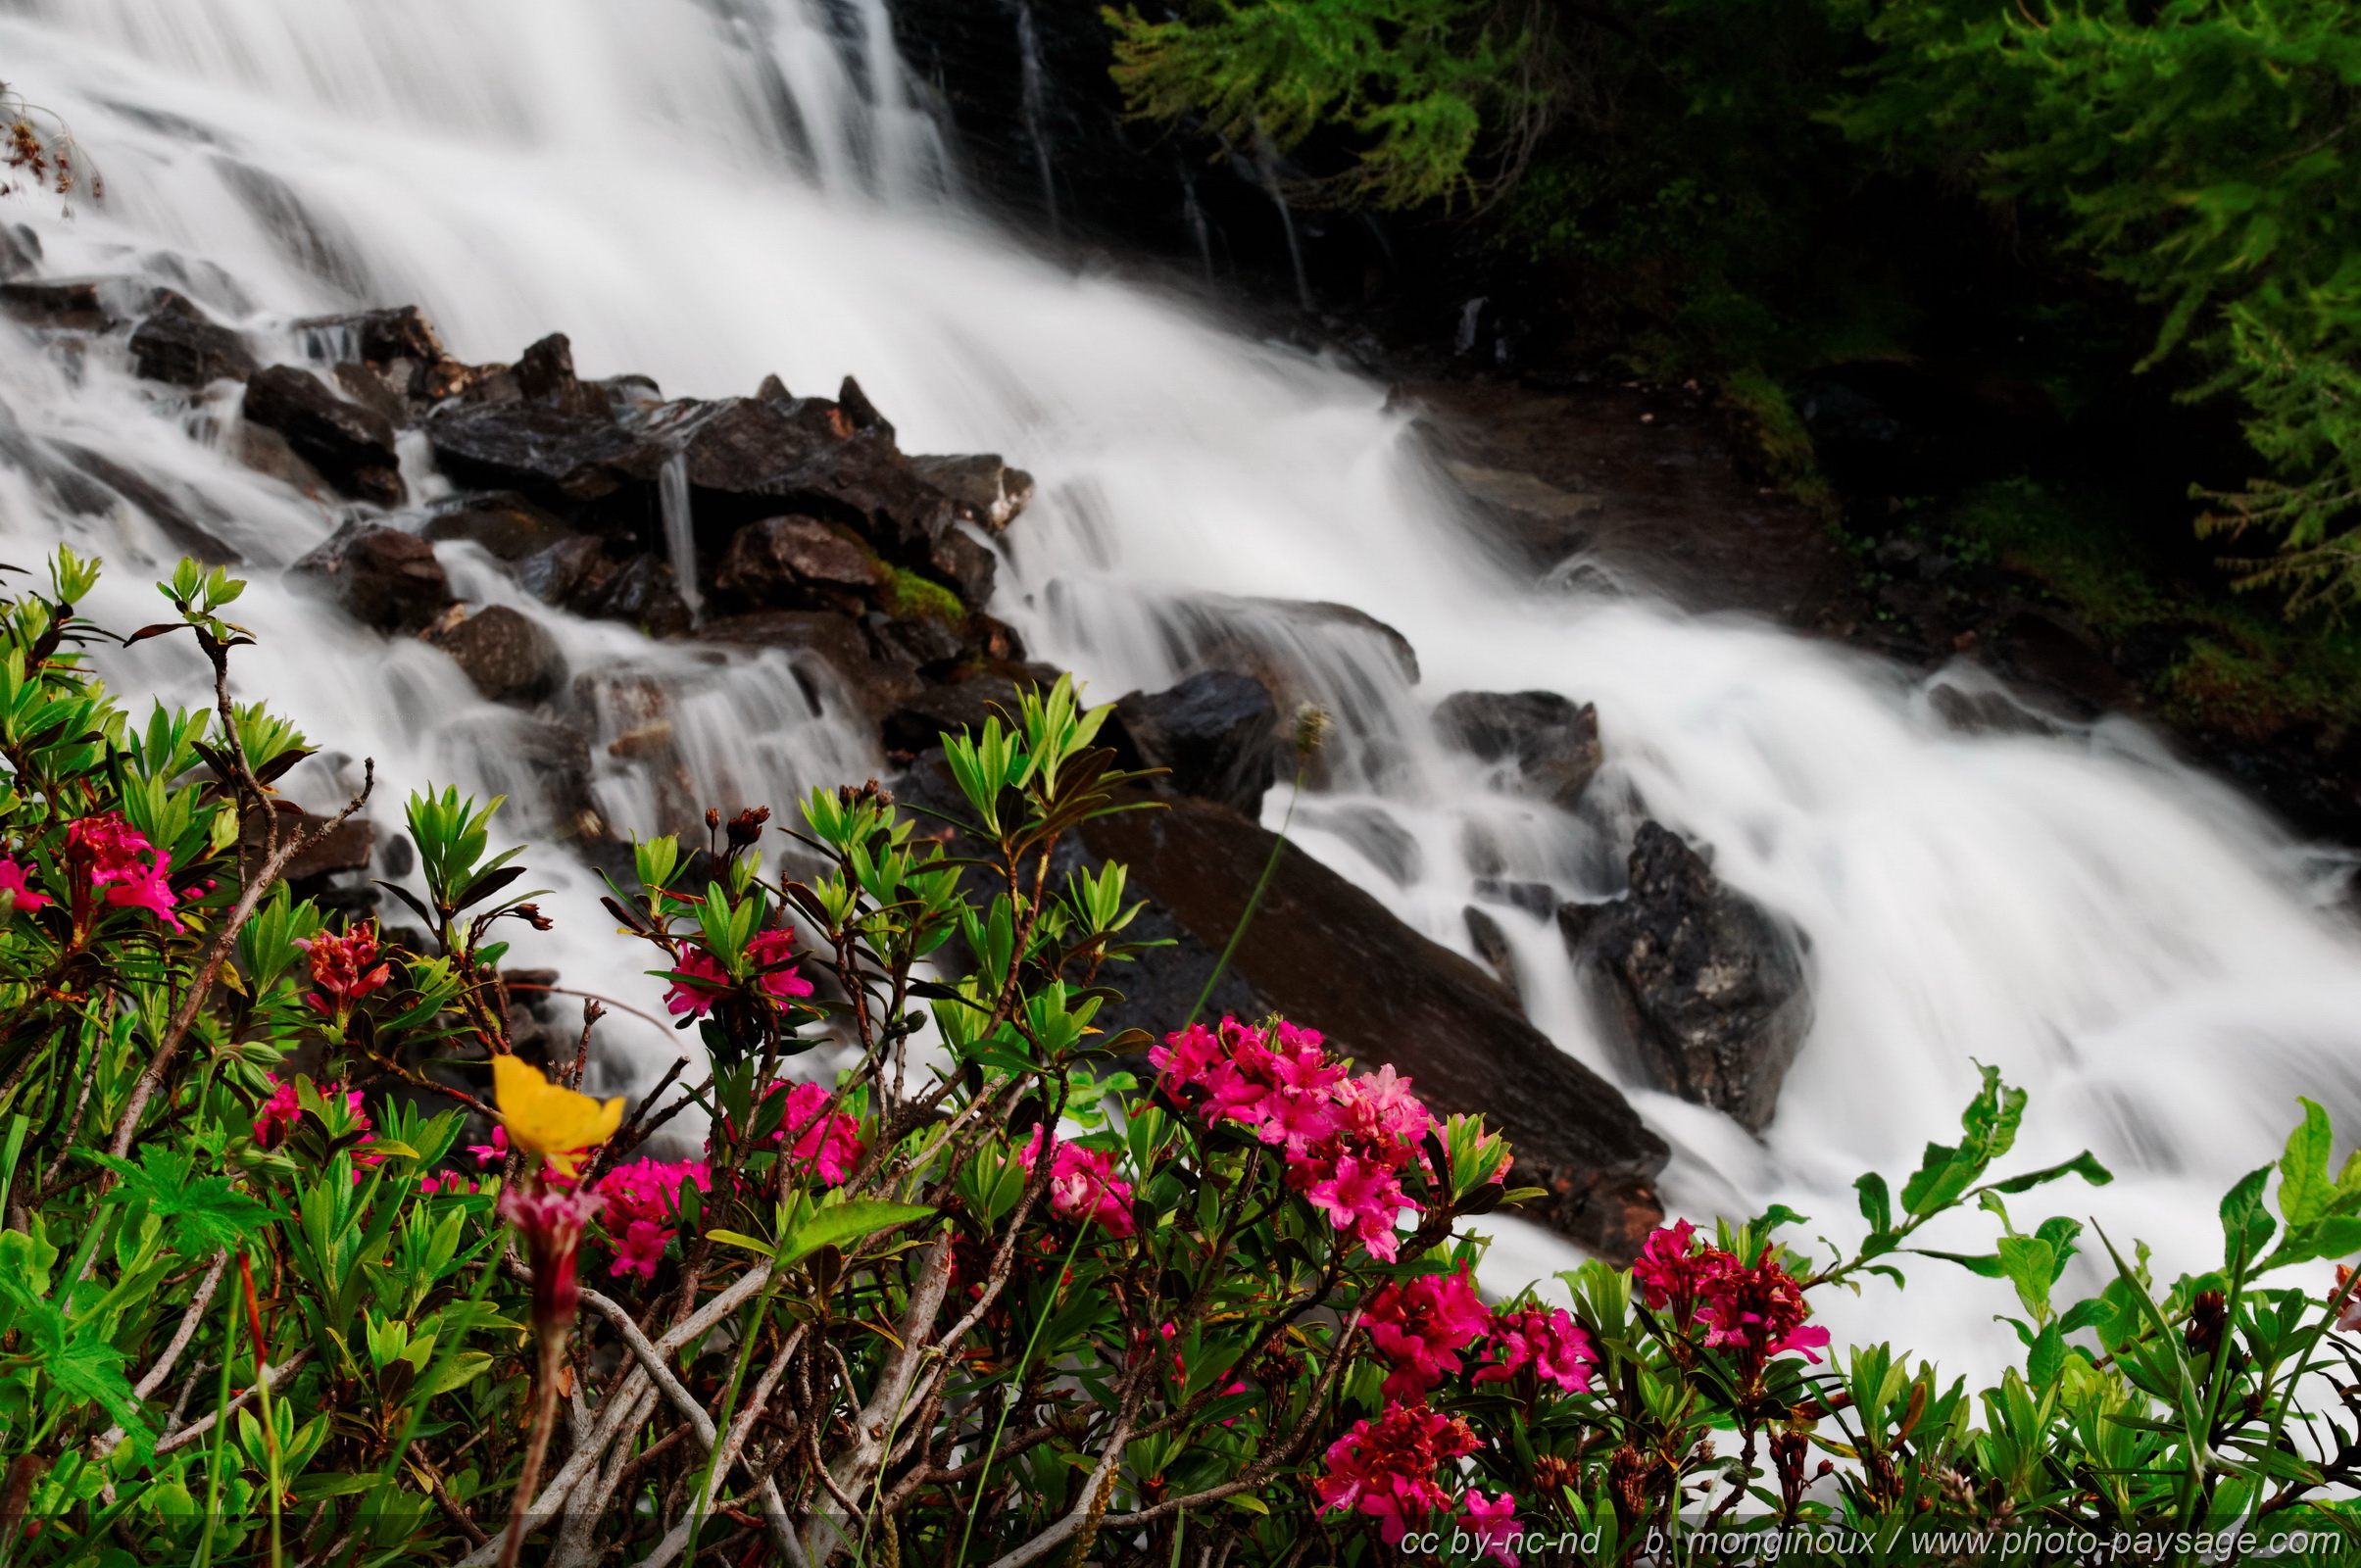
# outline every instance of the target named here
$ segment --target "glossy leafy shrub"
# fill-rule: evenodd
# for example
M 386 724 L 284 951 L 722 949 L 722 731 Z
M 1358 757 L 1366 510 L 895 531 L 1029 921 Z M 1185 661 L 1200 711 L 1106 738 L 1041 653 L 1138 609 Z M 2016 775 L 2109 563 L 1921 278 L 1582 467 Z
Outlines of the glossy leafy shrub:
M 644 945 L 671 1015 L 705 1050 L 633 1103 L 581 1092 L 595 1003 L 573 1049 L 521 1058 L 500 971 L 508 932 L 547 925 L 486 806 L 431 789 L 410 798 L 418 885 L 395 890 L 412 935 L 335 924 L 273 879 L 298 846 L 271 786 L 305 751 L 293 727 L 226 698 L 236 582 L 184 565 L 149 637 L 188 637 L 217 673 L 217 709 L 131 719 L 81 657 L 104 633 L 73 613 L 95 568 L 65 554 L 0 615 L 0 1562 L 31 1564 L 759 1563 L 1585 1562 L 2066 1560 L 2085 1534 L 2124 1561 L 2177 1561 L 2198 1532 L 2337 1535 L 2361 1442 L 2337 1389 L 2357 1381 L 2338 1323 L 2358 1315 L 2324 1260 L 2361 1249 L 2361 1160 L 2330 1175 L 2331 1128 L 2310 1109 L 2286 1153 L 2224 1200 L 2222 1269 L 2165 1284 L 2137 1248 L 2092 1299 L 2052 1299 L 2084 1230 L 2064 1216 L 2020 1229 L 2011 1204 L 2058 1178 L 2107 1179 L 2090 1158 L 1999 1179 L 2025 1102 L 1990 1073 L 1954 1146 L 1935 1146 L 1899 1190 L 1862 1178 L 1863 1244 L 1824 1258 L 1788 1241 L 1799 1216 L 1658 1232 L 1629 1271 L 1594 1261 L 1543 1292 L 1487 1301 L 1474 1283 L 1485 1214 L 1515 1204 L 1503 1141 L 1276 1017 L 1105 1038 L 1091 1025 L 1136 947 L 1122 868 L 1069 863 L 1058 845 L 1093 814 L 1145 807 L 1064 684 L 948 746 L 957 822 L 899 807 L 874 785 L 812 795 L 790 829 L 760 809 L 711 814 L 707 844 L 643 843 L 608 912 Z M 1978 1394 L 1885 1346 L 1835 1351 L 1811 1298 L 1931 1254 L 2014 1286 L 2024 1367 Z M 1920 1253 L 1922 1227 L 1970 1203 L 2000 1226 L 1990 1254 Z

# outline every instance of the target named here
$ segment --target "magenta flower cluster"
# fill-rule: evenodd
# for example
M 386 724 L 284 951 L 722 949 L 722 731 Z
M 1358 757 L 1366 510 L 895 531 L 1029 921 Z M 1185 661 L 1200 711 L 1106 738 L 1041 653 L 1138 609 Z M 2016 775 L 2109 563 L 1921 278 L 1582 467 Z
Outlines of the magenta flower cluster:
M 1053 1140 L 1049 1197 L 1053 1214 L 1069 1221 L 1093 1220 L 1112 1239 L 1131 1237 L 1136 1228 L 1132 1212 L 1133 1189 L 1113 1173 L 1111 1155 L 1071 1143 Z M 1035 1170 L 1045 1135 L 1042 1128 L 1036 1127 L 1028 1144 L 1017 1154 L 1027 1172 Z
M 75 884 L 74 911 L 77 922 L 86 917 L 85 896 L 104 887 L 106 904 L 147 909 L 178 933 L 184 926 L 172 911 L 180 899 L 170 886 L 171 854 L 158 850 L 119 812 L 110 811 L 69 822 L 66 832 L 65 859 Z M 9 896 L 13 908 L 33 912 L 55 901 L 29 886 L 35 866 L 0 857 L 0 892 Z
M 1746 1265 L 1735 1254 L 1697 1238 L 1694 1225 L 1685 1220 L 1653 1233 L 1632 1267 L 1633 1280 L 1649 1309 L 1667 1312 L 1678 1327 L 1702 1327 L 1705 1346 L 1739 1350 L 1750 1373 L 1757 1373 L 1774 1356 L 1792 1351 L 1814 1363 L 1831 1339 L 1827 1329 L 1803 1322 L 1810 1310 L 1798 1282 L 1779 1265 L 1767 1245 L 1754 1264 Z
M 599 1183 L 599 1194 L 606 1201 L 605 1226 L 613 1241 L 615 1256 L 609 1272 L 616 1278 L 631 1273 L 652 1281 L 665 1248 L 675 1238 L 681 1189 L 692 1183 L 699 1192 L 711 1192 L 710 1168 L 706 1160 L 664 1161 L 644 1157 L 615 1167 Z
M 1216 1032 L 1193 1024 L 1149 1053 L 1176 1099 L 1191 1096 L 1207 1125 L 1235 1122 L 1281 1152 L 1289 1184 L 1378 1260 L 1395 1261 L 1401 1217 L 1424 1209 L 1402 1191 L 1401 1177 L 1434 1119 L 1390 1066 L 1355 1078 L 1326 1051 L 1319 1033 L 1280 1021 L 1268 1032 L 1225 1016 Z
M 726 970 L 708 953 L 692 947 L 681 954 L 674 972 L 684 977 L 675 981 L 665 997 L 668 1011 L 702 1017 L 728 992 L 731 982 Z M 757 970 L 788 963 L 795 956 L 792 931 L 783 929 L 759 933 L 747 942 L 746 955 Z M 755 983 L 761 991 L 781 1002 L 808 997 L 813 993 L 812 984 L 790 968 L 779 967 L 759 975 Z

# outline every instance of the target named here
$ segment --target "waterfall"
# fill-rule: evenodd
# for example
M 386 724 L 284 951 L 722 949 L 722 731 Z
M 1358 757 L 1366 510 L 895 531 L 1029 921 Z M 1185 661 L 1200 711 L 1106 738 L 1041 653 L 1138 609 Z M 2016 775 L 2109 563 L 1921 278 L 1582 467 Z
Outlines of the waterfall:
M 1038 31 L 1030 0 L 1017 0 L 1016 24 L 1020 57 L 1020 101 L 1023 123 L 1034 153 L 1051 238 L 1058 239 L 1061 232 L 1053 152 L 1047 122 L 1047 78 L 1041 55 Z
M 659 478 L 659 495 L 666 556 L 673 571 L 678 590 L 693 617 L 702 618 L 703 606 L 685 453 L 676 453 L 664 463 Z
M 49 275 L 136 273 L 172 285 L 246 331 L 267 358 L 302 363 L 295 319 L 361 304 L 419 303 L 462 359 L 504 362 L 548 331 L 567 331 L 584 376 L 648 372 L 672 396 L 747 395 L 771 370 L 804 387 L 855 372 L 912 451 L 1008 453 L 1040 477 L 1040 500 L 1008 533 L 995 612 L 1102 698 L 1170 683 L 1215 644 L 1251 638 L 1288 687 L 1340 718 L 1326 778 L 1296 818 L 1303 847 L 1460 951 L 1479 877 L 1547 883 L 1566 898 L 1612 892 L 1615 851 L 1642 810 L 1716 848 L 1718 873 L 1809 934 L 1818 1018 L 1766 1136 L 1636 1086 L 1639 1110 L 1675 1145 L 1667 1200 L 1698 1218 L 1786 1202 L 1834 1239 L 1858 1235 L 1849 1179 L 1868 1166 L 1904 1174 L 1927 1140 L 1950 1141 L 1981 1058 L 2032 1091 L 2022 1166 L 2094 1148 L 2117 1183 L 2016 1200 L 2021 1223 L 2063 1209 L 2153 1244 L 2162 1274 L 2205 1264 L 2213 1202 L 2235 1177 L 2272 1158 L 2304 1092 L 2361 1131 L 2361 948 L 2327 905 L 2325 863 L 2125 718 L 2041 737 L 1955 734 L 1918 684 L 1888 663 L 1741 620 L 1695 620 L 1643 597 L 1542 588 L 1496 565 L 1378 388 L 1285 349 L 1232 339 L 1166 301 L 1042 264 L 959 207 L 954 164 L 904 81 L 876 0 L 0 0 L 0 57 L 30 95 L 64 113 L 110 184 L 104 208 L 14 199 L 0 217 L 39 230 Z M 262 640 L 236 666 L 240 698 L 267 697 L 321 749 L 283 782 L 307 806 L 327 806 L 376 758 L 380 832 L 399 831 L 401 795 L 431 780 L 508 796 L 560 930 L 518 951 L 651 1005 L 662 988 L 595 906 L 596 880 L 567 855 L 525 716 L 483 701 L 436 648 L 369 632 L 285 587 L 276 569 L 327 536 L 340 517 L 233 460 L 235 393 L 193 402 L 131 376 L 119 337 L 70 361 L 0 322 L 0 558 L 27 566 L 56 540 L 107 554 L 111 575 L 84 612 L 118 627 L 152 619 L 152 581 L 178 554 L 138 516 L 58 479 L 68 443 L 143 476 L 241 553 L 254 585 L 237 608 Z M 465 598 L 515 605 L 559 640 L 574 720 L 591 729 L 591 808 L 618 833 L 669 831 L 706 805 L 789 804 L 804 789 L 884 770 L 843 695 L 777 653 L 721 660 L 559 612 L 525 595 L 469 544 L 438 547 Z M 1551 690 L 1598 705 L 1609 764 L 1579 817 L 1487 790 L 1483 770 L 1431 736 L 1434 702 L 1458 690 Z M 1825 1305 L 1840 1337 L 1898 1338 L 1976 1373 L 2008 1290 L 1928 1261 L 1906 1322 L 1884 1285 Z M 1501 906 L 1536 1019 L 1566 1050 L 1612 1074 L 1549 926 Z M 204 699 L 172 638 L 107 656 L 122 684 Z M 1419 685 L 1365 628 L 1273 609 L 1271 600 L 1350 603 L 1401 630 L 1424 663 Z M 679 1037 L 619 1015 L 601 1027 L 654 1076 Z M 1500 1270 L 1565 1266 L 1564 1249 L 1501 1220 Z M 1928 1245 L 1981 1250 L 1987 1234 L 1973 1216 Z

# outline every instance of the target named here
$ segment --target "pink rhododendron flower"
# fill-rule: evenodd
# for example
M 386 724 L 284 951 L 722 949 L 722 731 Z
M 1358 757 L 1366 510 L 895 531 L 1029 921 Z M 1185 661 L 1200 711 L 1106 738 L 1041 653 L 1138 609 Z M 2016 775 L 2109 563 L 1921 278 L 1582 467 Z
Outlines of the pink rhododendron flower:
M 821 1112 L 835 1096 L 830 1090 L 813 1082 L 788 1086 L 773 1084 L 769 1094 L 785 1093 L 787 1097 L 779 1130 L 771 1136 L 774 1143 L 793 1139 L 789 1152 L 792 1160 L 830 1186 L 840 1184 L 848 1177 L 863 1153 L 863 1146 L 857 1135 L 859 1123 L 851 1113 L 839 1110 L 822 1119 Z
M 1391 1263 L 1399 1255 L 1398 1217 L 1404 1209 L 1417 1210 L 1419 1206 L 1402 1191 L 1398 1171 L 1349 1153 L 1336 1157 L 1324 1178 L 1314 1181 L 1304 1194 L 1316 1207 L 1326 1212 L 1337 1229 L 1351 1231 L 1372 1256 Z M 1316 1166 L 1307 1173 L 1318 1175 Z
M 1491 1321 L 1464 1268 L 1451 1275 L 1426 1275 L 1385 1286 L 1368 1299 L 1362 1319 L 1374 1348 L 1394 1364 L 1382 1390 L 1388 1398 L 1418 1397 L 1461 1365 L 1457 1353 L 1485 1335 Z
M 1493 1315 L 1486 1330 L 1492 1361 L 1475 1372 L 1473 1382 L 1508 1381 L 1527 1370 L 1568 1394 L 1589 1391 L 1598 1358 L 1590 1338 L 1563 1308 L 1545 1312 L 1537 1307 Z
M 691 949 L 683 953 L 674 971 L 688 977 L 674 982 L 665 999 L 668 1011 L 702 1017 L 730 989 L 728 974 L 712 956 L 701 950 Z M 793 933 L 789 928 L 759 933 L 748 942 L 746 952 L 751 966 L 758 969 L 787 962 L 794 957 Z M 754 983 L 761 991 L 781 1002 L 812 995 L 812 984 L 789 967 L 759 975 Z
M 1827 1329 L 1803 1323 L 1810 1310 L 1797 1281 L 1775 1262 L 1773 1249 L 1767 1245 L 1752 1267 L 1738 1266 L 1734 1257 L 1728 1267 L 1704 1284 L 1697 1317 L 1707 1328 L 1706 1346 L 1742 1349 L 1751 1369 L 1757 1370 L 1773 1356 L 1794 1350 L 1816 1364 L 1820 1358 L 1815 1352 L 1831 1342 Z
M 67 826 L 66 857 L 82 869 L 93 887 L 144 877 L 150 873 L 137 858 L 153 852 L 153 845 L 119 812 L 111 811 L 75 820 Z
M 492 1130 L 490 1143 L 484 1145 L 468 1146 L 468 1152 L 474 1155 L 479 1168 L 505 1160 L 509 1152 L 508 1138 L 505 1126 L 495 1123 Z
M 1280 1021 L 1268 1033 L 1226 1016 L 1216 1031 L 1191 1025 L 1149 1053 L 1175 1097 L 1192 1100 L 1205 1123 L 1236 1122 L 1281 1152 L 1288 1181 L 1372 1255 L 1388 1262 L 1397 1256 L 1397 1232 L 1402 1213 L 1422 1211 L 1401 1187 L 1400 1174 L 1419 1154 L 1419 1142 L 1433 1124 L 1430 1113 L 1390 1067 L 1355 1079 L 1326 1052 L 1319 1033 Z
M 20 864 L 12 858 L 0 858 L 0 893 L 11 897 L 13 908 L 29 911 L 36 910 L 55 901 L 49 897 L 31 890 L 27 884 L 30 867 Z
M 307 997 L 307 1003 L 321 1012 L 340 1015 L 362 999 L 383 986 L 391 976 L 388 963 L 378 962 L 376 924 L 372 921 L 352 928 L 342 935 L 323 933 L 295 943 L 308 954 L 310 974 L 320 990 Z
M 610 1268 L 611 1276 L 618 1277 L 633 1273 L 645 1280 L 653 1280 L 665 1249 L 677 1233 L 646 1220 L 633 1220 L 619 1233 L 610 1232 L 615 1238 L 615 1258 Z
M 664 1251 L 677 1233 L 667 1225 L 677 1219 L 681 1188 L 692 1183 L 701 1192 L 711 1192 L 710 1168 L 705 1160 L 662 1161 L 644 1157 L 616 1167 L 601 1180 L 598 1191 L 607 1203 L 606 1226 L 614 1243 L 615 1258 L 609 1270 L 612 1277 L 633 1272 L 652 1280 Z
M 1686 1323 L 1693 1314 L 1703 1288 L 1736 1265 L 1736 1259 L 1719 1249 L 1697 1241 L 1694 1224 L 1685 1220 L 1652 1233 L 1632 1267 L 1632 1277 L 1650 1310 L 1670 1310 L 1676 1323 Z
M 1505 1568 L 1520 1568 L 1520 1560 L 1509 1544 L 1519 1535 L 1515 1512 L 1515 1501 L 1510 1494 L 1503 1492 L 1495 1499 L 1487 1501 L 1481 1492 L 1472 1488 L 1462 1501 L 1463 1511 L 1457 1521 L 1458 1527 L 1474 1538 L 1477 1544 Z
M 1070 1221 L 1093 1220 L 1112 1238 L 1127 1238 L 1135 1232 L 1132 1210 L 1133 1188 L 1113 1174 L 1111 1155 L 1070 1143 L 1054 1141 L 1049 1198 L 1053 1213 Z M 1034 1169 L 1043 1143 L 1044 1129 L 1036 1125 L 1029 1143 L 1017 1154 L 1028 1172 Z
M 180 920 L 172 911 L 178 900 L 166 881 L 171 862 L 170 854 L 158 853 L 154 867 L 139 871 L 107 891 L 107 902 L 118 906 L 147 908 L 177 932 L 184 929 Z
M 1479 1445 L 1464 1421 L 1429 1410 L 1421 1404 L 1392 1404 L 1377 1421 L 1361 1420 L 1326 1450 L 1328 1471 L 1314 1482 L 1322 1512 L 1337 1508 L 1357 1511 L 1380 1520 L 1380 1536 L 1390 1545 L 1399 1544 L 1409 1525 L 1448 1505 L 1448 1496 L 1434 1480 L 1438 1464 L 1473 1451 Z
M 423 1196 L 470 1194 L 477 1191 L 477 1184 L 456 1172 L 430 1173 L 421 1178 L 420 1192 Z
M 266 1076 L 273 1086 L 273 1092 L 261 1108 L 252 1130 L 255 1143 L 264 1150 L 274 1150 L 283 1144 L 302 1114 L 294 1083 L 279 1081 L 273 1073 Z

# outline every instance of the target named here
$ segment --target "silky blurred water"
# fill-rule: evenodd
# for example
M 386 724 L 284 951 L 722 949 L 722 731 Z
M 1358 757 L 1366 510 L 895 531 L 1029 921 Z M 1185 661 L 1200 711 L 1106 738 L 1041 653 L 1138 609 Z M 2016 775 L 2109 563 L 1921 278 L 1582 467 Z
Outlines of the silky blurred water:
M 1634 1102 L 1676 1149 L 1666 1200 L 1698 1219 L 1785 1202 L 1838 1241 L 1859 1234 L 1848 1183 L 1869 1165 L 1902 1176 L 1926 1140 L 1947 1138 L 1983 1060 L 2034 1095 L 2017 1167 L 2093 1149 L 2121 1179 L 2019 1199 L 2020 1225 L 2066 1211 L 2152 1243 L 2167 1273 L 2212 1259 L 2219 1191 L 2273 1155 L 2303 1093 L 2361 1128 L 2361 951 L 2326 893 L 2335 869 L 2123 719 L 2039 737 L 1956 735 L 1895 668 L 1746 620 L 1690 618 L 1645 597 L 1545 590 L 1497 566 L 1376 386 L 1290 350 L 1234 339 L 1175 303 L 1036 259 L 960 201 L 956 149 L 895 59 L 881 0 L 0 0 L 0 59 L 35 100 L 66 115 L 110 186 L 103 207 L 19 195 L 0 214 L 39 231 L 48 274 L 138 274 L 175 286 L 292 362 L 291 320 L 357 305 L 421 304 L 463 360 L 506 360 L 549 330 L 569 332 L 583 374 L 653 373 L 670 396 L 747 394 L 768 371 L 809 392 L 855 372 L 912 451 L 1002 451 L 1039 475 L 1041 498 L 1008 534 L 996 612 L 1103 698 L 1162 685 L 1242 645 L 1286 690 L 1340 719 L 1323 776 L 1295 817 L 1300 841 L 1435 939 L 1467 951 L 1463 913 L 1480 875 L 1603 897 L 1643 813 L 1712 847 L 1718 873 L 1806 932 L 1818 1018 L 1766 1136 L 1636 1086 Z M 0 557 L 25 565 L 57 539 L 106 553 L 114 570 L 91 613 L 124 627 L 155 618 L 147 586 L 177 554 L 132 512 L 75 501 L 47 442 L 81 445 L 156 482 L 252 562 L 240 692 L 267 696 L 325 749 L 291 780 L 308 804 L 327 806 L 376 759 L 380 827 L 397 829 L 400 797 L 430 780 L 510 796 L 520 835 L 557 830 L 526 716 L 483 702 L 436 649 L 365 631 L 280 587 L 276 572 L 340 519 L 228 457 L 235 409 L 132 379 L 119 339 L 74 354 L 0 324 Z M 785 660 L 652 645 L 615 624 L 573 621 L 521 594 L 470 546 L 442 552 L 466 597 L 514 605 L 559 638 L 594 735 L 594 805 L 621 832 L 656 832 L 705 805 L 771 804 L 882 766 L 828 681 Z M 1609 762 L 1578 818 L 1523 799 L 1430 735 L 1433 703 L 1464 690 L 1549 690 L 1597 704 Z M 1824 1305 L 1841 1339 L 1899 1337 L 1966 1371 L 1990 1371 L 2008 1344 L 2006 1289 L 1929 1261 L 1904 1318 L 1884 1286 Z M 661 988 L 595 906 L 588 872 L 546 844 L 531 856 L 562 928 L 518 953 L 652 1010 Z M 1486 906 L 1515 945 L 1529 1011 L 1562 1048 L 1609 1074 L 1553 929 L 1506 906 Z M 1574 1261 L 1561 1243 L 1503 1220 L 1487 1284 L 1498 1289 Z M 662 1070 L 679 1038 L 623 1014 L 607 1026 L 618 1080 Z M 110 658 L 126 683 L 196 695 L 170 642 Z M 1350 604 L 1400 630 L 1423 666 L 1413 686 L 1380 634 L 1271 601 Z M 1929 1244 L 1981 1251 L 1991 1220 L 1976 1216 Z M 405 457 L 420 501 L 435 493 L 416 441 Z

